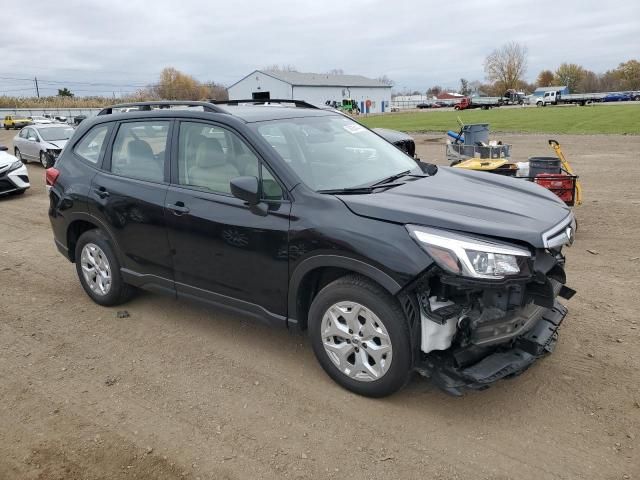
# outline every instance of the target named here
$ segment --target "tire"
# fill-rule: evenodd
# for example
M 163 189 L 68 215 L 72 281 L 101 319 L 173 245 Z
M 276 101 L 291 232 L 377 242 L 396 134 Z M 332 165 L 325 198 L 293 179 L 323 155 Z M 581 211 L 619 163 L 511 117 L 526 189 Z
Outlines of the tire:
M 24 159 L 21 155 L 21 153 L 17 147 L 15 148 L 14 149 L 14 156 L 24 164 L 28 163 L 28 161 Z
M 75 262 L 77 274 L 81 284 L 87 294 L 94 302 L 104 306 L 111 306 L 120 304 L 129 300 L 134 292 L 134 288 L 123 281 L 120 270 L 120 266 L 110 241 L 99 229 L 93 229 L 82 234 L 77 243 L 75 251 Z M 98 271 L 107 272 L 110 282 L 108 288 L 100 289 L 100 281 L 102 281 L 102 286 L 106 287 L 105 279 L 107 275 L 98 275 Z M 97 278 L 95 282 L 91 282 L 87 277 L 93 277 Z M 87 274 L 85 278 L 84 270 L 86 266 Z M 86 248 L 87 257 L 83 258 Z M 106 261 L 106 269 L 104 266 Z
M 48 157 L 45 153 L 46 152 L 41 151 L 39 155 L 40 164 L 46 169 L 49 168 L 51 163 L 49 158 Z
M 5 124 L 4 127 L 6 131 L 7 129 L 7 131 L 11 128 L 9 126 Z
M 401 389 L 411 377 L 412 355 L 409 328 L 403 312 L 399 304 L 386 290 L 364 277 L 357 275 L 348 275 L 334 281 L 320 291 L 313 301 L 309 311 L 309 333 L 315 355 L 323 369 L 336 383 L 357 394 L 375 398 L 387 396 Z M 327 332 L 339 334 L 327 336 Z

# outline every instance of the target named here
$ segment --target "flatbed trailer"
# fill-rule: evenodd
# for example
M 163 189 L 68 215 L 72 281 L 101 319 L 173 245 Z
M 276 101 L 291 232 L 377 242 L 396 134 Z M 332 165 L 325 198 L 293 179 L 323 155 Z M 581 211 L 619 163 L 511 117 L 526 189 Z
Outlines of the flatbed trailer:
M 454 105 L 454 110 L 476 109 L 474 108 L 488 109 L 501 106 L 503 103 L 503 99 L 500 97 L 464 97 L 462 100 Z
M 602 102 L 609 93 L 595 93 L 573 94 L 562 94 L 558 91 L 552 91 L 550 92 L 545 92 L 544 97 L 539 98 L 536 103 L 537 106 L 572 104 L 586 105 L 586 104 Z

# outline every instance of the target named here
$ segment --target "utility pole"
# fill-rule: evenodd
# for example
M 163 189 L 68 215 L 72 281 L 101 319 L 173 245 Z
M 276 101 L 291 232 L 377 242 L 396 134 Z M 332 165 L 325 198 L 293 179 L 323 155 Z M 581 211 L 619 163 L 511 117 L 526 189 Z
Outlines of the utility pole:
M 34 77 L 35 86 L 38 99 L 39 98 L 40 98 L 38 83 L 37 78 L 38 77 Z

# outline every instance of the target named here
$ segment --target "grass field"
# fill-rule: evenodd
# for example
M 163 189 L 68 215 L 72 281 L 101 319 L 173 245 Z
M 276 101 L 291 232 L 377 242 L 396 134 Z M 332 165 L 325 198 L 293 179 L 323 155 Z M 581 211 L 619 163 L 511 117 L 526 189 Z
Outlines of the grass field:
M 458 129 L 457 118 L 460 117 L 464 123 L 490 123 L 491 130 L 495 132 L 576 134 L 640 134 L 640 105 L 598 105 L 582 107 L 510 108 L 497 108 L 490 110 L 442 111 L 423 111 L 387 114 L 365 118 L 361 116 L 358 120 L 370 127 L 380 127 L 409 132 L 428 132 L 454 130 Z

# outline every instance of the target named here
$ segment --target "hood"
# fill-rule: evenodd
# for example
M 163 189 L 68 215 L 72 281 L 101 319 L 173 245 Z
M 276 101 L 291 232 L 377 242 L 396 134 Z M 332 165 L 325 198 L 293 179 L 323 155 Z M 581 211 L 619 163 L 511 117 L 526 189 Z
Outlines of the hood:
M 529 181 L 489 173 L 470 171 L 447 167 L 440 167 L 435 175 L 407 183 L 382 192 L 363 195 L 340 195 L 339 197 L 351 211 L 358 215 L 401 224 L 416 224 L 482 235 L 523 241 L 537 248 L 544 248 L 542 234 L 558 224 L 570 215 L 570 209 L 552 192 Z
M 10 165 L 16 161 L 17 161 L 17 158 L 13 155 L 12 155 L 5 151 L 0 151 L 0 169 Z
M 56 140 L 54 141 L 48 141 L 46 142 L 48 146 L 52 146 L 48 148 L 60 149 L 63 149 L 66 144 L 67 144 L 68 140 Z
M 413 137 L 403 132 L 382 128 L 373 128 L 372 130 L 384 138 L 391 143 L 400 142 L 409 140 L 410 141 L 414 141 Z

